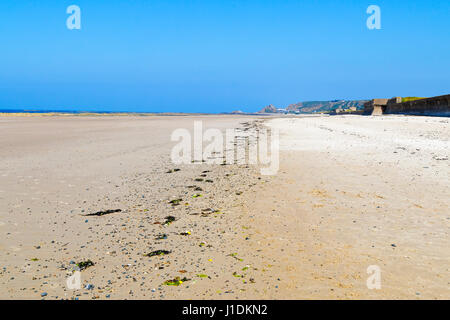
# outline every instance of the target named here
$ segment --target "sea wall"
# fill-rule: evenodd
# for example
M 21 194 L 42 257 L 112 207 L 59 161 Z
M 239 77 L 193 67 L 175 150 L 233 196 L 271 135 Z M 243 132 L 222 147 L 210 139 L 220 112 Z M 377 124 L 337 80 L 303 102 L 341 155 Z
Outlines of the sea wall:
M 441 96 L 434 97 L 411 101 L 398 103 L 387 103 L 384 112 L 386 114 L 405 114 L 428 115 L 450 115 L 450 95 L 443 95 Z
M 412 101 L 402 102 L 400 97 L 396 97 L 391 99 L 374 99 L 364 104 L 364 114 L 369 115 L 396 114 L 428 115 L 446 116 L 450 116 L 450 95 L 444 95 L 435 97 L 421 99 Z

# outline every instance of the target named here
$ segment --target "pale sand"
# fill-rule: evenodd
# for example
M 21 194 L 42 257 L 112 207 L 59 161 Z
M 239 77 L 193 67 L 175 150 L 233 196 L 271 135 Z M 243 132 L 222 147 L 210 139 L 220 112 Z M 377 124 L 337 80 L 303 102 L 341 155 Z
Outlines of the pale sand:
M 76 298 L 83 299 L 175 299 L 360 298 L 449 298 L 449 163 L 448 156 L 450 132 L 447 118 L 335 116 L 273 119 L 265 123 L 281 129 L 281 161 L 279 174 L 272 176 L 260 176 L 257 167 L 242 165 L 170 164 L 170 151 L 175 143 L 170 141 L 170 133 L 177 128 L 192 129 L 194 120 L 203 120 L 204 126 L 222 129 L 238 127 L 256 117 L 237 116 L 123 117 L 100 116 L 96 117 L 0 117 L 0 298 L 40 299 L 43 292 L 47 293 L 46 299 Z M 95 265 L 81 272 L 83 285 L 92 284 L 94 289 L 69 290 L 65 284 L 66 277 L 71 274 L 69 262 L 91 259 Z M 382 272 L 382 290 L 369 290 L 366 285 L 368 265 L 378 265 Z M 84 217 L 85 213 L 119 208 L 124 211 L 100 217 Z M 178 286 L 166 286 L 161 283 L 178 276 L 192 279 Z M 168 256 L 148 258 L 142 255 L 158 249 L 173 251 Z M 171 214 L 178 219 L 168 227 L 157 223 Z M 219 209 L 222 214 L 194 215 L 207 208 Z M 177 198 L 184 199 L 181 205 L 173 207 L 167 201 Z M 213 179 L 213 183 L 193 181 L 206 171 L 204 179 Z M 159 233 L 167 233 L 167 240 L 154 240 Z M 200 186 L 204 191 L 194 191 L 190 185 Z M 181 168 L 179 172 L 165 173 L 172 168 Z M 192 233 L 188 236 L 179 235 L 186 230 Z M 203 197 L 191 198 L 194 193 L 200 193 Z M 210 278 L 199 278 L 200 273 Z
M 335 116 L 270 120 L 269 126 L 281 129 L 281 160 L 280 171 L 270 184 L 256 190 L 257 206 L 249 211 L 261 213 L 253 221 L 254 231 L 258 236 L 252 237 L 264 251 L 264 256 L 274 258 L 272 273 L 280 275 L 280 285 L 276 293 L 268 293 L 269 297 L 294 299 L 301 298 L 359 299 L 382 298 L 405 299 L 450 299 L 450 239 L 449 235 L 450 203 L 450 127 L 448 118 L 389 116 L 383 117 Z M 367 268 L 372 264 L 381 268 L 381 290 L 367 290 Z

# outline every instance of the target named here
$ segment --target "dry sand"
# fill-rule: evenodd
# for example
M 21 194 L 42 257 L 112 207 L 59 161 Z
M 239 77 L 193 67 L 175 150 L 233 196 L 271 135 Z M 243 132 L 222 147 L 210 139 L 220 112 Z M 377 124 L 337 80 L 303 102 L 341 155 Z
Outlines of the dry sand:
M 448 118 L 392 116 L 374 117 L 350 116 L 329 117 L 311 117 L 271 120 L 268 125 L 281 129 L 281 158 L 280 171 L 270 184 L 254 191 L 258 198 L 256 211 L 261 213 L 254 221 L 254 230 L 266 257 L 273 257 L 276 262 L 272 272 L 280 275 L 281 283 L 276 293 L 267 293 L 272 298 L 300 298 L 361 299 L 380 298 L 403 299 L 450 299 L 450 239 L 449 235 L 450 217 L 450 178 L 449 156 L 450 127 Z M 371 265 L 379 266 L 381 271 L 381 290 L 367 290 L 367 268 Z
M 280 171 L 275 176 L 260 176 L 257 166 L 196 164 L 172 165 L 169 152 L 175 143 L 170 141 L 170 133 L 177 128 L 192 129 L 194 120 L 203 120 L 204 127 L 224 129 L 242 127 L 257 117 L 239 116 L 179 116 L 175 117 L 99 116 L 95 117 L 0 117 L 0 298 L 51 299 L 202 299 L 206 298 L 219 299 L 399 298 L 403 299 L 450 298 L 449 289 L 449 144 L 450 132 L 448 118 L 411 117 L 371 117 L 349 116 L 285 118 L 266 120 L 266 126 L 281 129 Z M 82 289 L 73 290 L 66 288 L 66 278 L 72 273 L 73 263 L 90 259 L 95 265 L 81 271 Z M 370 291 L 366 285 L 368 265 L 378 265 L 382 273 L 382 289 Z M 83 215 L 106 209 L 119 209 L 123 211 L 99 217 Z M 191 279 L 178 286 L 167 286 L 162 283 L 176 277 Z M 153 250 L 169 250 L 170 254 L 164 256 L 144 257 Z M 171 215 L 177 220 L 164 226 L 165 217 Z M 183 198 L 178 206 L 171 206 L 169 200 Z M 154 240 L 160 234 L 166 234 L 168 239 Z M 166 173 L 176 167 L 181 171 Z M 94 288 L 84 289 L 90 283 Z

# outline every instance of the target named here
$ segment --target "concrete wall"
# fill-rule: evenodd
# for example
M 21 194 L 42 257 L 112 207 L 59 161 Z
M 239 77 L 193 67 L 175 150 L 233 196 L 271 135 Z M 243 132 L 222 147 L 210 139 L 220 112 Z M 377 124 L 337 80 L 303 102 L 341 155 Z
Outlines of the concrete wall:
M 385 108 L 384 113 L 389 114 L 405 114 L 428 115 L 450 115 L 450 95 L 444 95 L 440 96 L 417 100 L 399 103 L 388 103 Z
M 450 95 L 445 95 L 406 102 L 401 102 L 401 97 L 397 97 L 390 99 L 374 99 L 364 104 L 364 114 L 369 115 L 396 114 L 430 115 L 450 116 Z
M 384 109 L 387 104 L 389 100 L 390 99 L 373 99 L 370 101 L 365 103 L 364 106 L 364 114 L 369 115 L 381 115 L 384 113 Z

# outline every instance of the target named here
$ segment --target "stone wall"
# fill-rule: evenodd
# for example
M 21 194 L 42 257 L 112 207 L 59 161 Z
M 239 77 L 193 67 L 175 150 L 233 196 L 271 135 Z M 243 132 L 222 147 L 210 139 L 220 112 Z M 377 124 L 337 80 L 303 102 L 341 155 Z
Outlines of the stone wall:
M 445 95 L 441 96 L 434 97 L 411 101 L 399 103 L 387 103 L 384 113 L 389 114 L 404 114 L 427 115 L 446 115 L 450 116 L 450 95 Z
M 428 115 L 450 116 L 450 95 L 445 95 L 405 102 L 400 102 L 402 101 L 401 97 L 397 97 L 390 99 L 374 99 L 364 104 L 364 114 L 369 115 L 396 114 Z

